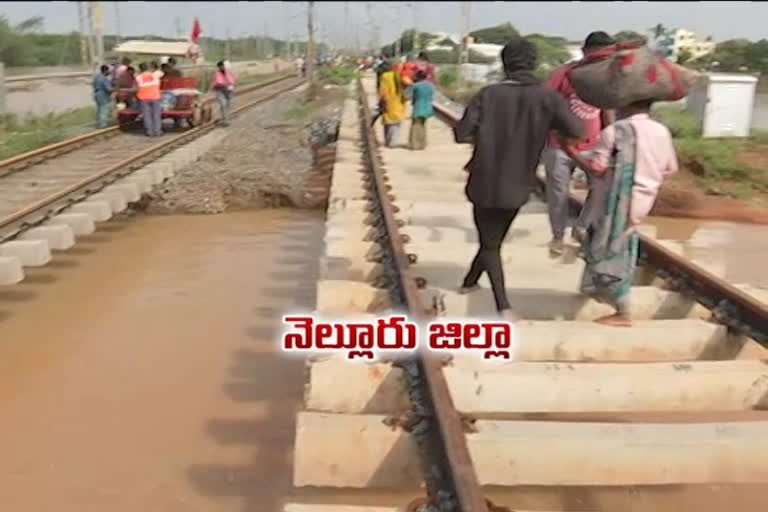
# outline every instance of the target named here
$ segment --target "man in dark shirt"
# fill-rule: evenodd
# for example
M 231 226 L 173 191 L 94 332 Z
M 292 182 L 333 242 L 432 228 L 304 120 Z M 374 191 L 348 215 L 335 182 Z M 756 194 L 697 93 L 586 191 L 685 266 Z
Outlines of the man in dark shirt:
M 473 215 L 480 243 L 480 247 L 464 280 L 460 292 L 467 293 L 478 289 L 477 283 L 483 271 L 488 273 L 498 311 L 509 321 L 516 320 L 506 296 L 500 249 L 513 220 L 536 186 L 535 172 L 549 132 L 554 129 L 567 138 L 580 139 L 584 131 L 582 122 L 570 112 L 567 102 L 557 93 L 543 86 L 531 73 L 535 67 L 537 56 L 536 46 L 523 39 L 518 39 L 506 44 L 501 53 L 506 79 L 500 83 L 484 87 L 472 99 L 454 130 L 456 143 L 474 143 L 474 150 L 466 169 L 470 172 L 465 192 L 473 207 Z
M 166 76 L 170 78 L 171 77 L 181 77 L 182 73 L 177 67 L 177 62 L 174 57 L 169 57 L 167 64 L 168 64 L 167 68 Z

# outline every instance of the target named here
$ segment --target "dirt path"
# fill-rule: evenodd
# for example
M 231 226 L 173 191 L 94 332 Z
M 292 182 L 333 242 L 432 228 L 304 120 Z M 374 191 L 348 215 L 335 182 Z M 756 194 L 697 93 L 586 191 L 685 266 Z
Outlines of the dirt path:
M 6 435 L 0 437 L 0 509 L 30 512 L 243 511 L 278 512 L 283 494 L 290 489 L 294 414 L 303 394 L 303 363 L 279 356 L 274 332 L 280 313 L 293 308 L 313 306 L 323 215 L 314 211 L 266 210 L 209 216 L 142 216 L 126 221 L 114 221 L 74 249 L 57 256 L 48 267 L 31 269 L 25 282 L 0 292 L 0 416 Z

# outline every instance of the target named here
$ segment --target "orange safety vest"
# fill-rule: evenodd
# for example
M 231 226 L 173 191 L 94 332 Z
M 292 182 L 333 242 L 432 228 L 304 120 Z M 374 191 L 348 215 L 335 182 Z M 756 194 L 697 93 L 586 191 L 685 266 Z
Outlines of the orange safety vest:
M 150 71 L 146 71 L 136 76 L 137 88 L 136 97 L 140 100 L 158 100 L 161 98 L 160 87 L 160 81 L 158 77 L 154 75 L 154 73 Z

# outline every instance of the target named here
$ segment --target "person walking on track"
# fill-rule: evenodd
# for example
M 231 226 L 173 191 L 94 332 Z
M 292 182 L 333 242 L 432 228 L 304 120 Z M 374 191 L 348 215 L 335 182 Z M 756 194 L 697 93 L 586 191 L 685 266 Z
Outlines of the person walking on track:
M 404 88 L 399 73 L 394 70 L 391 64 L 384 62 L 378 88 L 380 102 L 379 110 L 384 127 L 384 132 L 385 142 L 387 147 L 393 147 L 398 136 L 400 127 L 405 114 Z
M 554 255 L 561 255 L 565 249 L 563 241 L 569 212 L 569 196 L 571 177 L 575 167 L 573 160 L 560 146 L 555 133 L 549 136 L 548 147 L 543 156 L 543 161 L 546 171 L 546 198 L 551 228 L 553 237 L 549 245 L 550 252 Z M 584 154 L 594 148 L 601 129 L 613 122 L 613 112 L 605 111 L 585 103 L 580 99 L 572 87 L 568 78 L 568 72 L 576 63 L 568 63 L 555 70 L 547 81 L 545 85 L 562 95 L 568 102 L 572 112 L 581 119 L 586 132 L 584 141 L 577 146 L 578 151 Z M 595 178 L 587 173 L 588 195 L 579 217 L 572 231 L 572 238 L 579 244 L 584 237 L 586 229 L 594 214 Z M 586 39 L 582 50 L 584 55 L 588 56 L 608 46 L 615 44 L 614 39 L 603 31 L 591 32 Z
M 225 126 L 229 125 L 229 121 L 231 102 L 235 84 L 235 76 L 230 70 L 226 69 L 224 60 L 217 63 L 217 69 L 212 86 L 215 92 L 221 111 L 222 122 Z
M 109 123 L 109 119 L 111 108 L 111 94 L 113 90 L 113 85 L 109 78 L 110 70 L 109 66 L 105 65 L 101 65 L 99 73 L 94 76 L 92 85 L 93 89 L 94 100 L 97 108 L 97 129 L 105 128 Z
M 599 220 L 591 225 L 582 244 L 586 263 L 581 281 L 581 292 L 615 308 L 616 313 L 597 319 L 598 323 L 616 326 L 631 326 L 630 294 L 638 252 L 638 238 L 636 227 L 651 210 L 663 180 L 679 168 L 672 137 L 667 127 L 650 118 L 651 101 L 639 101 L 619 110 L 619 120 L 602 131 L 595 149 L 589 157 L 583 157 L 578 147 L 565 143 L 564 150 L 586 173 L 605 177 L 606 195 L 601 194 L 594 205 Z
M 561 95 L 543 86 L 533 75 L 537 58 L 537 48 L 527 40 L 515 39 L 503 47 L 501 57 L 506 77 L 504 81 L 483 88 L 472 98 L 454 131 L 456 143 L 474 143 L 473 155 L 465 168 L 469 173 L 466 194 L 473 207 L 473 215 L 480 245 L 461 286 L 460 293 L 469 293 L 478 289 L 478 281 L 483 272 L 488 273 L 497 309 L 502 317 L 511 322 L 518 320 L 511 308 L 506 292 L 500 252 L 503 241 L 520 208 L 528 201 L 530 193 L 536 188 L 535 171 L 549 131 L 555 129 L 567 138 L 580 139 L 585 131 L 582 123 L 569 109 L 566 101 Z
M 409 145 L 411 150 L 426 150 L 427 142 L 426 120 L 434 115 L 434 111 L 432 105 L 434 93 L 434 85 L 430 82 L 426 80 L 426 73 L 420 70 L 415 72 L 414 77 L 414 83 L 408 89 L 408 93 L 412 98 L 412 117 L 409 139 Z
M 158 136 L 162 135 L 162 125 L 160 79 L 155 72 L 149 70 L 147 64 L 142 62 L 139 66 L 140 73 L 136 78 L 137 89 L 136 94 L 137 99 L 140 101 L 145 132 L 147 136 Z

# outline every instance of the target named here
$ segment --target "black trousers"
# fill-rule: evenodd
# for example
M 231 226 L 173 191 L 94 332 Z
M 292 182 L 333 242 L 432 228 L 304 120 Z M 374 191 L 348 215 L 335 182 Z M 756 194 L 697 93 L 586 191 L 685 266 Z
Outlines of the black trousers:
M 505 290 L 505 284 L 500 252 L 503 241 L 513 221 L 518 213 L 519 209 L 509 209 L 481 208 L 473 206 L 473 217 L 477 229 L 480 247 L 464 280 L 463 286 L 468 287 L 476 285 L 483 271 L 487 272 L 492 288 L 497 308 L 500 311 L 510 307 Z

